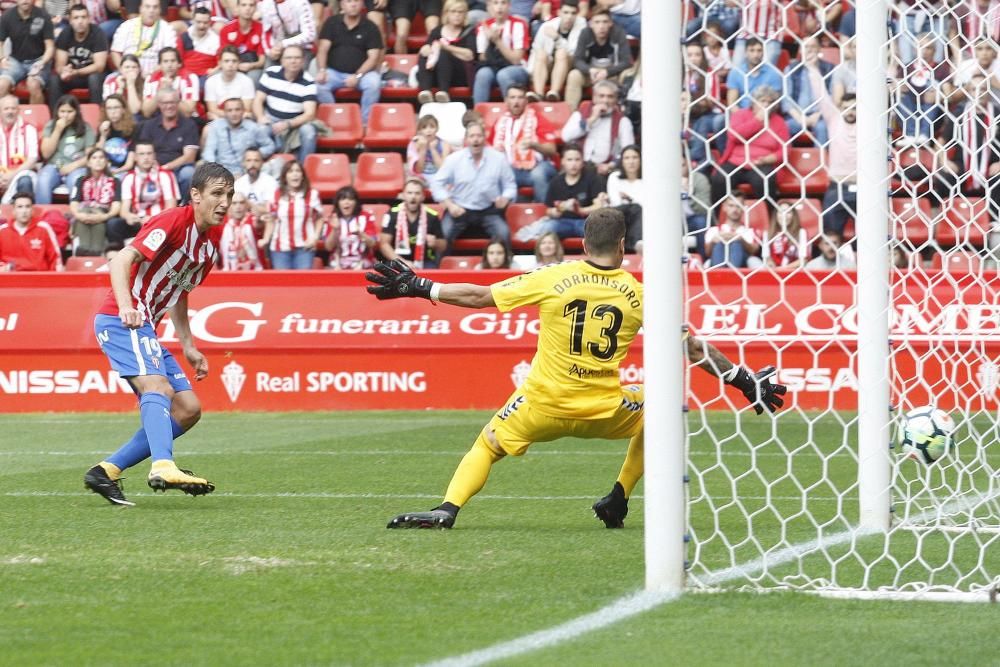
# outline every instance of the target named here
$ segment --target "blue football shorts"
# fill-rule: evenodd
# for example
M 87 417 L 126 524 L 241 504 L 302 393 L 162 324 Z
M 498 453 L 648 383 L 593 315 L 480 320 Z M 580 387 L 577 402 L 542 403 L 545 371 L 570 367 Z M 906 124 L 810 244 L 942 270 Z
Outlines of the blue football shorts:
M 184 372 L 171 353 L 160 345 L 153 327 L 147 322 L 137 329 L 130 329 L 123 325 L 119 317 L 99 313 L 94 320 L 95 333 L 99 345 L 109 360 L 112 368 L 123 378 L 147 375 L 158 375 L 166 377 L 175 392 L 192 390 L 192 385 Z

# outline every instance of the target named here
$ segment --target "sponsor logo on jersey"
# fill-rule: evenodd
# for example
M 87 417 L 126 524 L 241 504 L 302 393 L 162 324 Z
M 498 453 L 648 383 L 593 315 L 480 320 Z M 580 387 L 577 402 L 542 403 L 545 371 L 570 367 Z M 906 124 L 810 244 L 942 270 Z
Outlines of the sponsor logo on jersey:
M 165 241 L 167 237 L 167 235 L 165 231 L 161 229 L 153 229 L 146 237 L 143 241 L 143 245 L 149 249 L 155 251 L 159 249 Z
M 627 398 L 623 396 L 622 401 L 622 407 L 626 410 L 632 412 L 637 412 L 643 409 L 643 401 L 634 401 Z
M 231 361 L 222 369 L 221 376 L 222 382 L 229 398 L 232 403 L 236 403 L 243 387 L 247 376 L 245 372 L 244 367 L 235 361 Z
M 167 271 L 167 275 L 170 282 L 176 285 L 185 291 L 189 292 L 193 290 L 195 285 L 190 279 L 197 266 L 191 265 L 178 272 L 171 269 Z

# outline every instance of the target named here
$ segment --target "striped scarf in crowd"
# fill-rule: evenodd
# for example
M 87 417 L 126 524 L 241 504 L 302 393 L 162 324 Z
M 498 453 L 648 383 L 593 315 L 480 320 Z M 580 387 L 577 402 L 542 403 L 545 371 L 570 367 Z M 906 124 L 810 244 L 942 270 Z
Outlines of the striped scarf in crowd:
M 411 254 L 409 221 L 405 205 L 400 204 L 396 220 L 395 250 L 398 255 L 410 256 L 415 268 L 423 268 L 424 251 L 426 243 L 427 227 L 427 212 L 422 204 L 419 209 L 415 243 Z

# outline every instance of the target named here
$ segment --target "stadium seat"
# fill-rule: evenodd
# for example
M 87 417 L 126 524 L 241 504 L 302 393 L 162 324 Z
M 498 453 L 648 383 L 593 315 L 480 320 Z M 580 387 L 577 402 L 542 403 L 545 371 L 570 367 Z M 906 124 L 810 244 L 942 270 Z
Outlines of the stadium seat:
M 91 272 L 100 270 L 106 264 L 106 260 L 102 257 L 72 256 L 65 261 L 65 271 Z
M 395 199 L 403 189 L 405 178 L 403 160 L 401 155 L 397 153 L 366 153 L 359 155 L 354 183 L 361 199 Z
M 327 125 L 333 132 L 332 136 L 319 136 L 317 144 L 321 148 L 336 148 L 355 149 L 362 140 L 363 130 L 360 106 L 354 103 L 330 103 L 317 105 L 317 119 Z
M 51 118 L 49 107 L 43 104 L 22 104 L 19 108 L 22 119 L 36 128 L 41 139 L 44 126 Z
M 418 65 L 418 56 L 407 54 L 403 55 L 393 54 L 385 54 L 384 61 L 389 69 L 402 73 L 409 77 L 411 70 Z M 417 88 L 408 84 L 398 86 L 391 82 L 387 82 L 381 90 L 381 99 L 414 99 L 418 92 Z
M 937 223 L 935 231 L 935 239 L 940 246 L 966 245 L 980 248 L 984 247 L 986 235 L 989 231 L 990 223 L 987 200 L 983 198 L 971 197 L 956 197 L 943 206 L 944 220 Z
M 916 195 L 923 194 L 929 191 L 931 183 L 928 176 L 935 171 L 936 155 L 931 149 L 924 147 L 911 147 L 898 148 L 893 154 L 892 169 L 892 187 L 896 189 L 902 187 L 907 194 Z
M 416 133 L 416 116 L 412 106 L 406 103 L 376 103 L 372 107 L 367 128 L 363 140 L 363 144 L 366 149 L 397 148 L 406 148 L 410 141 Z
M 938 270 L 945 270 L 951 273 L 962 274 L 977 274 L 981 272 L 982 268 L 982 259 L 977 253 L 963 250 L 958 250 L 945 253 L 943 252 L 938 252 L 933 255 L 930 268 Z
M 770 220 L 770 216 L 766 200 L 745 200 L 745 223 L 760 239 L 767 232 Z
M 778 170 L 776 177 L 779 193 L 783 195 L 822 195 L 827 189 L 829 181 L 822 149 L 814 148 L 788 148 L 785 165 Z
M 474 110 L 482 116 L 487 132 L 494 126 L 499 117 L 503 115 L 506 110 L 506 106 L 501 102 L 480 102 L 475 105 Z
M 312 154 L 307 156 L 303 166 L 305 172 L 309 179 L 311 186 L 319 192 L 321 199 L 326 200 L 332 199 L 338 189 L 351 183 L 351 175 L 348 157 L 343 154 Z
M 98 130 L 101 120 L 102 111 L 100 105 L 95 103 L 82 103 L 80 106 L 81 110 L 81 114 L 84 120 L 96 133 Z
M 476 257 L 471 257 L 455 256 L 453 255 L 442 258 L 438 268 L 444 270 L 472 270 L 477 268 L 482 261 Z
M 557 136 L 555 138 L 557 143 L 561 143 L 561 130 L 568 120 L 572 113 L 572 110 L 566 102 L 559 101 L 555 102 L 547 101 L 549 102 L 538 102 L 529 104 L 529 107 L 535 110 L 539 117 L 543 118 L 551 125 Z
M 535 241 L 519 241 L 515 238 L 517 231 L 527 226 L 545 215 L 545 205 L 540 203 L 529 203 L 527 204 L 512 204 L 507 207 L 505 216 L 510 230 L 512 246 L 514 250 L 534 250 Z
M 930 202 L 925 198 L 904 197 L 891 199 L 891 211 L 892 225 L 894 238 L 905 242 L 912 248 L 918 248 L 927 242 L 930 238 L 931 218 Z
M 466 105 L 460 102 L 438 103 L 434 102 L 422 105 L 419 110 L 418 117 L 429 115 L 433 116 L 437 119 L 439 126 L 438 137 L 454 146 L 462 146 L 464 142 L 464 127 L 462 123 L 462 118 L 467 110 Z

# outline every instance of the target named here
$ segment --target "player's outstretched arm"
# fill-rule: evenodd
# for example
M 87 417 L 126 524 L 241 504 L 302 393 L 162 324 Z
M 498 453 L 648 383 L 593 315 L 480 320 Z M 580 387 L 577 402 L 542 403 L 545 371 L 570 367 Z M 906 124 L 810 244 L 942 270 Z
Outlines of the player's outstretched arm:
M 743 393 L 758 415 L 766 409 L 772 413 L 784 405 L 783 395 L 788 391 L 784 385 L 772 383 L 770 379 L 776 372 L 774 366 L 768 366 L 754 373 L 743 367 L 735 365 L 714 346 L 693 336 L 689 336 L 686 342 L 686 351 L 690 363 L 723 380 L 728 385 L 734 386 Z
M 490 307 L 495 305 L 490 287 L 466 283 L 436 283 L 427 278 L 418 276 L 409 266 L 396 258 L 387 263 L 377 262 L 374 266 L 375 270 L 364 274 L 370 284 L 366 290 L 381 300 L 400 298 L 423 298 L 436 302 L 476 309 Z

